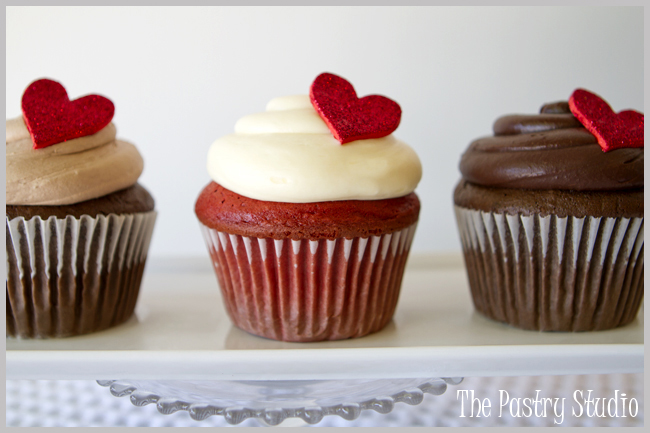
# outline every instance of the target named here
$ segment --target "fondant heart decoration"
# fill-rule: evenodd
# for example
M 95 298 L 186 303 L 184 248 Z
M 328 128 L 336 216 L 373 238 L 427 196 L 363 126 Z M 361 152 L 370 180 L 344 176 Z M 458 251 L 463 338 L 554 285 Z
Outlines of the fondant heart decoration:
M 583 125 L 588 131 L 596 137 L 601 148 L 605 152 L 619 148 L 644 148 L 644 114 L 631 110 L 627 110 L 615 113 L 607 103 L 597 95 L 583 89 L 576 89 L 569 99 L 569 106 L 572 113 Z
M 33 148 L 38 149 L 76 138 L 94 134 L 109 124 L 114 114 L 114 104 L 108 99 L 98 95 L 87 95 L 71 102 L 64 87 L 57 82 L 47 79 L 41 79 L 30 84 L 23 94 L 21 106 L 25 122 L 34 144 Z
M 351 141 L 383 137 L 392 133 L 399 125 L 401 117 L 401 107 L 391 99 L 378 95 L 370 95 L 362 98 L 358 98 L 353 86 L 343 78 L 330 73 L 323 73 L 316 78 L 310 88 L 310 101 L 320 116 L 325 122 L 336 140 L 343 144 Z

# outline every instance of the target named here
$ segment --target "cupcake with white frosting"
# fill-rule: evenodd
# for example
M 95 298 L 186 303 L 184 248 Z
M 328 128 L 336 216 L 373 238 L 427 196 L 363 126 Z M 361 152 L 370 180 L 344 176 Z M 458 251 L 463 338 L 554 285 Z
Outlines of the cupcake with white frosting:
M 237 122 L 234 133 L 214 141 L 208 153 L 208 171 L 212 180 L 198 196 L 195 208 L 213 263 L 228 314 L 236 326 L 256 335 L 283 341 L 319 341 L 360 337 L 380 330 L 391 320 L 396 307 L 404 268 L 418 218 L 420 203 L 414 191 L 421 177 L 421 164 L 414 150 L 390 134 L 399 122 L 398 105 L 386 98 L 373 96 L 357 99 L 355 93 L 337 115 L 319 113 L 333 107 L 318 91 L 330 92 L 339 99 L 337 92 L 350 93 L 351 87 L 343 78 L 323 73 L 312 85 L 311 95 L 283 97 L 270 101 L 265 112 L 244 117 Z M 330 126 L 342 117 L 359 122 L 352 130 L 352 137 L 342 139 Z M 375 111 L 364 109 L 369 103 Z M 371 98 L 383 98 L 378 104 Z
M 73 336 L 102 330 L 124 322 L 133 314 L 156 216 L 153 197 L 137 181 L 143 169 L 143 160 L 134 145 L 116 138 L 112 102 L 98 95 L 90 95 L 70 102 L 61 84 L 43 78 L 34 82 L 26 90 L 22 100 L 23 117 L 6 120 L 6 171 L 7 281 L 7 336 L 23 338 L 44 338 Z

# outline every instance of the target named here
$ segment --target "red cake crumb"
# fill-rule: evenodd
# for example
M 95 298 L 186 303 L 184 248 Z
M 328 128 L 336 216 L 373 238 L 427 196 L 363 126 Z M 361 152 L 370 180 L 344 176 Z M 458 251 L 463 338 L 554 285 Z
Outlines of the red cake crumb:
M 217 230 L 249 237 L 284 239 L 327 239 L 363 237 L 375 236 L 394 232 L 410 226 L 418 220 L 420 201 L 414 192 L 403 197 L 381 200 L 351 200 L 308 203 L 290 203 L 255 200 L 235 193 L 212 181 L 200 193 L 195 206 L 195 211 L 198 218 L 204 225 Z

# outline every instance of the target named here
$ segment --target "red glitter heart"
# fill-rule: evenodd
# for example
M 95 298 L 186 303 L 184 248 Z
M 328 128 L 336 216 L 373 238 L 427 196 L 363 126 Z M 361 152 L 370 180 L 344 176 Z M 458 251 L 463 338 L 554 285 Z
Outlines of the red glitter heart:
M 94 134 L 110 123 L 114 114 L 114 104 L 108 99 L 98 95 L 87 95 L 71 102 L 64 87 L 57 82 L 47 79 L 40 79 L 29 85 L 22 96 L 22 110 L 24 119 L 34 144 L 33 148 L 38 149 L 76 138 Z
M 644 114 L 631 110 L 627 110 L 615 113 L 607 103 L 597 95 L 583 89 L 576 89 L 568 100 L 571 112 L 584 126 L 587 130 L 595 136 L 600 146 L 604 152 L 619 148 L 637 148 L 644 147 Z
M 314 107 L 325 122 L 335 138 L 342 144 L 357 140 L 383 137 L 390 134 L 398 127 L 401 117 L 401 108 L 397 103 L 388 98 L 378 95 L 370 95 L 359 99 L 352 85 L 341 77 L 328 73 L 323 73 L 316 78 L 310 88 L 310 99 Z

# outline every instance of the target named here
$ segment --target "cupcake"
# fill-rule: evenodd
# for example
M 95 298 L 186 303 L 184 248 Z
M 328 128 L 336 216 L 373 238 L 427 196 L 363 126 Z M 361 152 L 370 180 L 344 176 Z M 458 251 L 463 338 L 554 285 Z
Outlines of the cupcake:
M 493 126 L 494 136 L 475 140 L 461 157 L 460 168 L 462 178 L 454 192 L 455 208 L 473 302 L 476 310 L 488 318 L 523 329 L 546 331 L 589 331 L 610 329 L 626 325 L 635 319 L 643 298 L 643 220 L 644 159 L 643 142 L 643 114 L 632 111 L 614 112 L 599 96 L 578 88 L 567 101 L 544 105 L 539 115 L 510 115 L 499 118 Z
M 212 181 L 202 190 L 196 202 L 195 209 L 213 264 L 227 312 L 236 326 L 250 333 L 276 340 L 301 342 L 355 338 L 381 330 L 391 319 L 397 304 L 405 264 L 418 219 L 420 204 L 414 190 L 421 177 L 421 165 L 415 151 L 392 135 L 402 117 L 399 104 L 383 96 L 373 95 L 359 99 L 351 85 L 341 77 L 328 73 L 319 75 L 310 87 L 310 95 L 282 97 L 270 100 L 266 112 L 242 117 L 235 126 L 235 133 L 216 140 L 210 147 L 207 166 Z
M 8 337 L 31 338 L 65 337 L 98 331 L 123 323 L 133 314 L 156 215 L 153 198 L 137 181 L 143 169 L 143 159 L 132 144 L 116 139 L 116 128 L 111 122 L 114 111 L 113 102 L 99 95 L 90 95 L 70 102 L 64 88 L 53 80 L 41 79 L 30 84 L 22 98 L 22 117 L 6 120 L 6 220 L 7 270 L 6 333 Z

